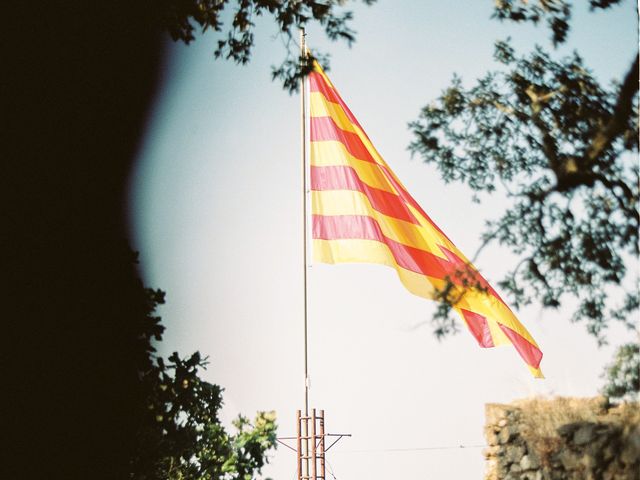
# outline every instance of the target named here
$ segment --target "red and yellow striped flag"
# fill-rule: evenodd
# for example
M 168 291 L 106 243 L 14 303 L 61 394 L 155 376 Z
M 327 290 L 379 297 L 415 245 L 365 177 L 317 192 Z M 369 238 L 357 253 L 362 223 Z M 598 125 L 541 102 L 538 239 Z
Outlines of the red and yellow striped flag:
M 312 202 L 312 228 L 314 260 L 325 263 L 361 262 L 383 264 L 394 268 L 405 287 L 413 294 L 430 299 L 437 299 L 446 289 L 455 309 L 460 315 L 481 347 L 512 344 L 536 377 L 543 377 L 539 367 L 542 354 L 535 341 L 502 299 L 409 194 L 379 154 L 318 63 L 314 61 L 314 68 L 307 80 L 310 99 L 310 177 Z

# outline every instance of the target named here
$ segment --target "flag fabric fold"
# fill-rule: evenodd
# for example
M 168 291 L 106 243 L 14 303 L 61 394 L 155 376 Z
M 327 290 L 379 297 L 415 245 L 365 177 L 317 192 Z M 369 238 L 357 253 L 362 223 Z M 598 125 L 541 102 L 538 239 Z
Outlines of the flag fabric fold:
M 535 377 L 542 377 L 540 366 L 542 353 L 535 341 L 498 294 L 415 201 L 379 154 L 358 122 L 318 63 L 314 61 L 314 68 L 307 78 L 309 97 L 309 143 L 313 255 L 315 262 L 335 264 L 356 262 L 384 264 L 395 269 L 402 283 L 411 293 L 429 299 L 443 299 L 443 291 L 480 346 L 485 348 L 512 343 Z

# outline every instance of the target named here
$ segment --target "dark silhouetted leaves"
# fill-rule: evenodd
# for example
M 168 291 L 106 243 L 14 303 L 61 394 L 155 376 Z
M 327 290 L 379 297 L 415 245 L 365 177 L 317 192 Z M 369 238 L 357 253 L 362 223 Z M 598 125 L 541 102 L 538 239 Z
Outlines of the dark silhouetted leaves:
M 456 75 L 438 99 L 422 109 L 418 118 L 409 125 L 414 137 L 409 150 L 424 161 L 436 165 L 445 182 L 464 182 L 476 193 L 491 193 L 499 186 L 510 200 L 501 216 L 489 223 L 483 238 L 506 246 L 523 259 L 500 284 L 517 308 L 537 299 L 545 308 L 558 308 L 566 297 L 578 298 L 578 305 L 572 319 L 586 321 L 588 331 L 604 342 L 608 320 L 620 320 L 631 327 L 631 316 L 638 308 L 638 290 L 626 291 L 629 282 L 624 282 L 630 262 L 638 262 L 639 201 L 638 132 L 638 58 L 632 59 L 627 75 L 616 84 L 604 87 L 594 76 L 577 53 L 565 58 L 554 59 L 538 46 L 528 55 L 518 57 L 508 40 L 496 42 L 495 58 L 506 68 L 485 75 L 470 88 L 465 88 Z M 495 16 L 502 20 L 537 22 L 544 18 L 551 22 L 556 43 L 564 40 L 568 27 L 560 25 L 570 18 L 570 4 L 561 0 L 538 1 L 499 0 L 496 4 Z M 443 335 L 455 330 L 443 307 L 434 317 L 436 335 Z M 618 2 L 591 2 L 594 7 L 604 8 Z
M 506 20 L 517 22 L 530 22 L 537 24 L 542 20 L 546 20 L 547 24 L 552 32 L 552 40 L 555 46 L 566 41 L 569 29 L 569 22 L 571 15 L 571 4 L 565 0 L 496 0 L 494 10 L 493 17 L 501 21 Z
M 159 316 L 154 315 L 156 306 L 164 302 L 164 293 L 159 290 L 147 290 L 148 300 L 147 322 L 139 339 L 147 344 L 147 356 L 140 361 L 139 372 L 142 394 L 135 454 L 131 462 L 130 478 L 137 480 L 165 479 L 170 480 L 245 480 L 255 478 L 267 461 L 266 453 L 275 447 L 276 424 L 274 412 L 259 412 L 252 425 L 245 417 L 240 416 L 234 423 L 235 433 L 229 434 L 220 422 L 219 411 L 222 406 L 222 388 L 201 379 L 198 372 L 208 364 L 197 351 L 188 358 L 183 358 L 176 352 L 172 353 L 167 360 L 154 355 L 155 350 L 151 344 L 151 339 L 161 340 L 162 329 Z
M 215 58 L 229 59 L 244 65 L 250 60 L 254 41 L 253 30 L 255 26 L 254 18 L 264 15 L 270 15 L 278 27 L 279 32 L 285 39 L 288 51 L 287 56 L 280 66 L 272 68 L 272 78 L 281 80 L 285 89 L 291 93 L 295 92 L 299 87 L 299 79 L 310 71 L 298 63 L 299 51 L 294 40 L 298 38 L 298 29 L 314 22 L 322 26 L 328 38 L 332 40 L 344 40 L 350 46 L 355 39 L 355 31 L 350 28 L 350 23 L 353 18 L 352 12 L 342 10 L 346 1 L 336 0 L 317 1 L 313 0 L 287 1 L 272 0 L 160 0 L 158 7 L 165 27 L 173 39 L 182 41 L 188 44 L 195 39 L 195 32 L 198 27 L 202 31 L 212 30 L 221 34 L 214 51 Z M 222 18 L 227 17 L 225 9 L 234 11 L 230 24 L 226 25 Z M 327 56 L 314 52 L 316 56 L 324 58 L 323 66 L 327 66 Z M 361 0 L 365 5 L 372 5 L 376 0 Z

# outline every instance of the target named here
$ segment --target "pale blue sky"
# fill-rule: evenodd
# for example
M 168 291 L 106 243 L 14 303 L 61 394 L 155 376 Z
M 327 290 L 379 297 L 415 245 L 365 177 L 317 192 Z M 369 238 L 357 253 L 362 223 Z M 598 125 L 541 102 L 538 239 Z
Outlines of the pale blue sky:
M 201 350 L 212 362 L 204 377 L 226 388 L 224 417 L 228 420 L 240 412 L 251 416 L 257 410 L 277 410 L 281 436 L 295 432 L 295 409 L 303 407 L 299 98 L 290 96 L 270 80 L 270 65 L 279 63 L 285 51 L 273 25 L 262 21 L 256 34 L 257 46 L 250 66 L 240 67 L 213 59 L 214 38 L 208 34 L 188 47 L 168 43 L 162 88 L 154 107 L 131 187 L 131 219 L 147 285 L 167 290 L 167 305 L 160 311 L 167 329 L 162 352 Z M 326 410 L 328 431 L 353 433 L 327 456 L 337 479 L 435 478 L 440 479 L 481 479 L 484 467 L 480 449 L 384 452 L 380 449 L 482 444 L 483 410 L 485 402 L 503 402 L 533 394 L 594 395 L 603 381 L 598 376 L 616 344 L 633 337 L 620 329 L 612 330 L 612 345 L 599 350 L 582 325 L 568 322 L 571 304 L 558 312 L 544 311 L 534 304 L 518 314 L 543 349 L 546 380 L 534 380 L 512 348 L 481 350 L 467 332 L 437 343 L 429 326 L 413 327 L 429 319 L 436 305 L 406 292 L 391 269 L 372 265 L 315 265 L 309 271 L 311 405 Z M 548 30 L 490 21 L 492 1 L 380 1 L 372 7 L 354 6 L 357 41 L 352 48 L 328 42 L 317 28 L 309 28 L 308 44 L 332 54 L 330 77 L 384 158 L 427 212 L 465 254 L 474 254 L 484 221 L 500 212 L 502 199 L 497 196 L 480 205 L 472 204 L 469 190 L 459 185 L 444 185 L 435 170 L 410 157 L 406 149 L 411 137 L 405 125 L 459 73 L 467 85 L 492 66 L 493 40 L 511 35 L 518 50 L 529 50 L 535 41 L 548 47 Z M 637 44 L 635 3 L 630 1 L 604 14 L 588 15 L 584 1 L 576 11 L 567 52 L 576 47 L 601 79 L 621 78 L 630 64 Z M 485 250 L 476 265 L 493 281 L 515 264 L 515 258 L 496 247 Z M 295 478 L 295 454 L 280 447 L 266 473 L 279 480 Z

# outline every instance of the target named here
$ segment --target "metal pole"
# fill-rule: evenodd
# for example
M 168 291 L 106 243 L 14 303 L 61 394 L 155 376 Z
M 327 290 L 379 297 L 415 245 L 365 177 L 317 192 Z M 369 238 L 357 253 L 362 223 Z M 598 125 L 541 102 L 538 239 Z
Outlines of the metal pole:
M 303 251 L 303 287 L 304 291 L 303 295 L 304 315 L 304 368 L 305 400 L 304 429 L 303 433 L 305 438 L 303 456 L 306 457 L 305 466 L 305 473 L 307 480 L 309 477 L 309 459 L 310 455 L 309 448 L 309 387 L 308 364 L 308 334 L 307 281 L 307 197 L 306 193 L 307 183 L 306 140 L 306 102 L 305 81 L 303 76 L 300 83 L 301 90 L 301 141 L 302 173 L 301 177 L 302 185 Z M 302 63 L 306 60 L 305 30 L 301 27 L 300 32 L 300 55 Z
M 303 226 L 303 284 L 304 292 L 303 296 L 304 312 L 304 371 L 305 393 L 305 416 L 309 416 L 309 389 L 308 366 L 308 358 L 307 293 L 307 238 L 308 234 L 307 229 L 307 198 L 306 189 L 307 183 L 306 140 L 306 103 L 305 82 L 304 78 L 301 78 L 301 138 L 302 172 L 302 194 Z M 301 58 L 306 60 L 305 30 L 301 27 L 300 32 L 300 40 Z

